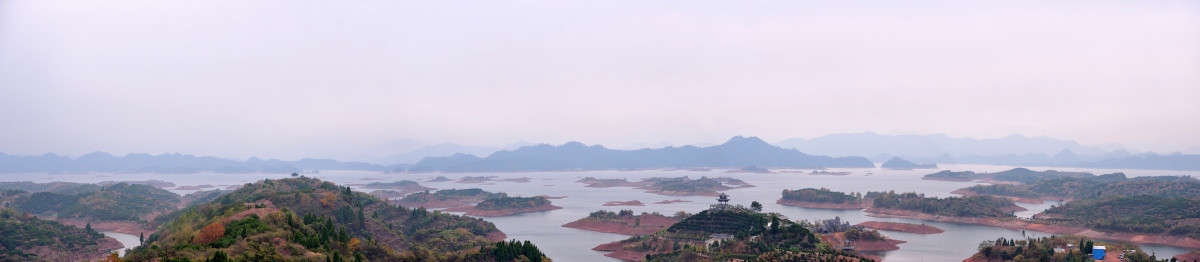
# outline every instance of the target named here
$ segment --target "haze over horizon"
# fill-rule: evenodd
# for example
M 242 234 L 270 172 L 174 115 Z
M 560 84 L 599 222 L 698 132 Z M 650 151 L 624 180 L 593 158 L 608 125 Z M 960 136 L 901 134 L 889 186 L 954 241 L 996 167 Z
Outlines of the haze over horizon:
M 839 133 L 946 134 L 952 137 L 997 138 L 1015 134 L 1073 140 L 1085 145 L 1121 144 L 1137 151 L 1200 153 L 1200 32 L 1200 3 L 1192 1 L 1100 2 L 1095 1 L 972 3 L 945 1 L 906 3 L 764 2 L 754 6 L 725 2 L 472 2 L 468 3 L 363 1 L 354 3 L 93 1 L 0 1 L 0 116 L 0 152 L 12 154 L 158 153 L 169 152 L 239 158 L 253 156 L 288 159 L 349 154 L 399 140 L 501 147 L 517 141 L 557 144 L 574 141 L 617 148 L 636 144 L 711 145 L 738 135 L 760 137 L 769 142 Z

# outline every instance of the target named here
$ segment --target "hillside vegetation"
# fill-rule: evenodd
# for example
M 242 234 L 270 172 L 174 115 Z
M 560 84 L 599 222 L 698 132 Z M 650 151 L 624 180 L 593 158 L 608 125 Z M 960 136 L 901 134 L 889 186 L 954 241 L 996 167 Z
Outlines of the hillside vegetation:
M 31 215 L 14 210 L 5 208 L 0 210 L 0 261 L 62 261 L 94 259 L 100 258 L 113 248 L 119 247 L 119 244 L 102 246 L 100 242 L 105 238 L 102 234 L 88 227 L 83 229 L 62 224 L 57 222 L 39 219 Z
M 173 218 L 147 239 L 146 243 L 126 256 L 131 261 L 159 260 L 166 261 L 203 261 L 207 259 L 232 258 L 239 260 L 264 261 L 292 260 L 315 261 L 502 261 L 525 259 L 536 261 L 546 259 L 533 244 L 525 242 L 496 242 L 504 236 L 492 223 L 479 219 L 428 211 L 422 208 L 412 209 L 391 205 L 376 197 L 312 178 L 302 177 L 278 180 L 266 180 L 247 185 L 210 203 L 195 206 L 172 214 Z
M 1055 218 L 1081 224 L 1105 231 L 1162 234 L 1190 237 L 1200 239 L 1200 199 L 1175 197 L 1168 198 L 1150 195 L 1139 195 L 1096 200 L 1073 201 L 1064 205 L 1051 208 L 1038 216 L 1042 218 Z
M 926 197 L 922 194 L 909 192 L 900 194 L 891 193 L 873 194 L 873 207 L 878 208 L 915 211 L 928 214 L 961 217 L 983 217 L 998 218 L 1013 217 L 1012 212 L 1017 206 L 1010 199 L 987 196 L 955 197 L 938 198 L 934 197 Z
M 139 221 L 151 218 L 155 214 L 165 213 L 175 210 L 182 200 L 180 196 L 172 192 L 147 185 L 121 183 L 99 188 L 96 190 L 78 194 L 67 194 L 50 192 L 18 193 L 5 197 L 12 207 L 22 211 L 61 218 L 77 218 L 89 220 Z
M 686 218 L 668 228 L 650 235 L 633 237 L 622 241 L 602 245 L 596 250 L 617 251 L 609 256 L 625 259 L 644 259 L 648 261 L 732 261 L 736 260 L 749 261 L 871 261 L 869 259 L 835 249 L 830 244 L 821 242 L 820 238 L 802 223 L 793 222 L 771 214 L 761 213 L 748 209 L 731 207 L 723 210 L 716 209 L 706 210 Z M 734 237 L 717 240 L 710 238 L 718 233 L 731 235 Z

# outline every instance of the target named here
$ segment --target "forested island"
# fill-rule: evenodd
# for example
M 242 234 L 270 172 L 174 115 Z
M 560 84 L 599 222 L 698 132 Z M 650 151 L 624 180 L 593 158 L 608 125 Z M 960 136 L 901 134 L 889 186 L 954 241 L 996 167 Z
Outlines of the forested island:
M 468 189 L 446 189 L 433 192 L 426 191 L 410 194 L 395 202 L 401 206 L 412 207 L 437 208 L 448 208 L 468 206 L 477 204 L 488 199 L 507 197 L 506 193 L 493 193 L 477 188 L 472 188 Z
M 855 193 L 848 194 L 841 192 L 835 192 L 825 188 L 816 189 L 810 188 L 796 190 L 784 190 L 781 197 L 776 203 L 784 205 L 797 206 L 809 208 L 838 209 L 862 209 L 868 207 L 869 203 L 863 200 L 861 194 Z
M 525 197 L 514 197 L 505 196 L 501 197 L 486 199 L 473 206 L 465 206 L 446 209 L 446 211 L 453 212 L 465 212 L 466 215 L 486 217 L 491 217 L 506 216 L 524 213 L 546 211 L 560 209 L 562 208 L 552 205 L 551 201 L 545 196 Z
M 493 224 L 479 219 L 391 205 L 376 197 L 327 182 L 302 177 L 277 180 L 266 180 L 247 185 L 210 203 L 195 206 L 166 215 L 170 220 L 146 239 L 146 243 L 127 254 L 126 259 L 134 261 L 157 260 L 223 261 L 232 260 L 276 261 L 283 260 L 348 260 L 395 261 L 435 260 L 484 261 L 510 260 L 522 257 L 534 261 L 549 260 L 529 242 L 503 242 L 504 236 Z
M 751 260 L 768 261 L 875 261 L 854 251 L 841 250 L 838 245 L 827 241 L 846 239 L 846 231 L 832 232 L 822 237 L 810 229 L 813 225 L 780 218 L 777 214 L 761 213 L 750 209 L 731 206 L 726 206 L 702 211 L 690 216 L 667 228 L 647 235 L 635 236 L 628 239 L 600 245 L 592 250 L 611 252 L 607 256 L 624 260 L 639 261 Z M 886 240 L 873 231 L 856 231 L 851 237 L 863 241 L 876 236 Z
M 587 217 L 562 225 L 564 227 L 574 228 L 607 233 L 629 235 L 633 236 L 650 234 L 668 227 L 678 222 L 689 215 L 682 212 L 670 217 L 655 213 L 644 213 L 635 215 L 633 211 L 629 210 L 622 210 L 615 212 L 603 210 L 590 213 Z
M 586 177 L 576 182 L 587 184 L 587 187 L 632 187 L 644 190 L 649 193 L 672 196 L 717 196 L 721 191 L 738 188 L 753 187 L 753 186 L 741 180 L 727 177 L 717 177 L 711 178 L 704 176 L 698 179 L 692 179 L 686 176 L 681 177 L 656 177 L 646 178 L 638 182 L 631 182 L 624 179 L 598 179 L 591 177 Z
M 1056 178 L 1077 178 L 1093 176 L 1092 174 L 1083 172 L 1065 172 L 1052 170 L 1040 171 L 1035 171 L 1024 168 L 1015 168 L 1010 170 L 992 173 L 977 173 L 970 171 L 951 171 L 947 170 L 931 174 L 925 175 L 923 179 L 933 180 L 956 181 L 973 181 L 978 180 L 1003 183 L 1030 183 L 1040 180 Z

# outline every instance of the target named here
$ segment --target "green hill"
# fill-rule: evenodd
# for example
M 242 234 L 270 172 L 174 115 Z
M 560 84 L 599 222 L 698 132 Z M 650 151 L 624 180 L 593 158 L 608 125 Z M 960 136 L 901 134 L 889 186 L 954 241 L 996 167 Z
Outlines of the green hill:
M 53 221 L 43 220 L 15 210 L 7 209 L 0 209 L 0 261 L 59 261 L 86 260 L 99 258 L 105 255 L 109 249 L 121 247 L 119 244 L 102 247 L 100 241 L 105 237 L 100 233 L 89 228 L 83 229 L 65 225 Z
M 862 261 L 872 261 L 857 255 L 833 249 L 831 245 L 821 242 L 820 238 L 809 229 L 808 225 L 781 218 L 776 214 L 761 213 L 748 209 L 737 207 L 730 207 L 725 209 L 712 209 L 703 211 L 689 217 L 663 230 L 650 235 L 634 237 L 621 241 L 603 245 L 597 249 L 616 252 L 609 256 L 625 259 L 643 258 L 648 261 Z
M 181 202 L 180 196 L 169 191 L 146 185 L 121 183 L 98 188 L 98 190 L 77 194 L 67 194 L 51 192 L 38 192 L 30 194 L 16 194 L 9 197 L 11 207 L 30 213 L 55 216 L 59 218 L 77 218 L 93 220 L 119 220 L 136 221 L 145 219 L 156 214 L 165 213 L 175 210 Z
M 167 216 L 169 220 L 140 247 L 130 252 L 125 259 L 133 261 L 197 261 L 225 258 L 274 261 L 287 260 L 310 261 L 504 261 L 525 257 L 539 260 L 545 257 L 531 243 L 511 242 L 495 242 L 503 239 L 503 234 L 491 223 L 479 219 L 428 211 L 422 208 L 412 209 L 391 205 L 376 197 L 312 178 L 300 178 L 260 181 L 219 197 L 209 203 L 194 206 Z

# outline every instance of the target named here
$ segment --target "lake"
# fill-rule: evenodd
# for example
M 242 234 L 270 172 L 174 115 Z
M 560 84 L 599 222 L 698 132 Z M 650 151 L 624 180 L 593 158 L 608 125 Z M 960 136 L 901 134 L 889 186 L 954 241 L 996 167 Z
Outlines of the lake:
M 592 232 L 560 226 L 586 216 L 592 211 L 628 209 L 638 212 L 657 212 L 668 215 L 681 211 L 695 213 L 706 209 L 716 201 L 714 197 L 682 197 L 657 195 L 631 188 L 590 188 L 574 181 L 585 177 L 608 178 L 622 178 L 634 181 L 650 177 L 734 177 L 756 186 L 725 191 L 731 198 L 731 204 L 749 205 L 753 200 L 762 203 L 764 212 L 778 212 L 793 220 L 808 220 L 829 219 L 837 216 L 853 224 L 865 221 L 889 221 L 932 225 L 947 231 L 939 234 L 926 235 L 881 231 L 890 238 L 907 241 L 898 250 L 881 253 L 886 261 L 957 261 L 972 255 L 980 242 L 1001 237 L 1016 238 L 1044 236 L 1049 234 L 1033 231 L 1025 232 L 988 226 L 930 222 L 908 219 L 870 217 L 860 210 L 832 210 L 803 208 L 775 204 L 783 189 L 822 188 L 846 192 L 888 191 L 915 192 L 941 197 L 952 196 L 951 191 L 979 183 L 920 180 L 921 176 L 941 170 L 991 172 L 1007 170 L 1014 167 L 981 165 L 942 165 L 939 169 L 921 170 L 851 169 L 830 169 L 831 172 L 851 172 L 846 176 L 815 175 L 794 173 L 761 174 L 741 173 L 726 173 L 722 170 L 702 171 L 664 170 L 490 173 L 444 173 L 390 174 L 362 171 L 323 171 L 319 174 L 304 174 L 364 191 L 359 186 L 366 183 L 414 180 L 425 186 L 439 189 L 476 188 L 518 196 L 567 196 L 562 199 L 552 199 L 553 204 L 564 209 L 485 219 L 492 222 L 512 239 L 530 240 L 551 258 L 558 261 L 615 261 L 592 249 L 596 245 L 628 238 L 622 235 Z M 282 174 L 214 174 L 87 173 L 83 174 L 31 174 L 2 176 L 0 181 L 68 182 L 133 181 L 153 179 L 173 182 L 178 186 L 212 185 L 218 188 L 241 185 L 266 178 L 276 179 L 290 177 Z M 1048 169 L 1091 172 L 1097 175 L 1123 171 L 1130 176 L 1185 175 L 1200 178 L 1200 172 L 1029 167 L 1035 170 Z M 494 176 L 502 178 L 532 178 L 528 183 L 498 181 L 480 184 L 468 184 L 452 182 L 424 182 L 438 176 L 455 179 L 466 176 Z M 1154 253 L 1161 259 L 1192 250 L 1162 245 L 1141 245 L 1147 253 Z M 1053 202 L 1040 205 L 1019 204 L 1031 211 L 1017 212 L 1018 216 L 1027 217 L 1048 208 Z M 603 207 L 604 202 L 638 200 L 647 206 L 625 207 Z M 693 201 L 673 204 L 652 204 L 659 201 L 675 199 Z M 196 190 L 171 190 L 185 195 Z

